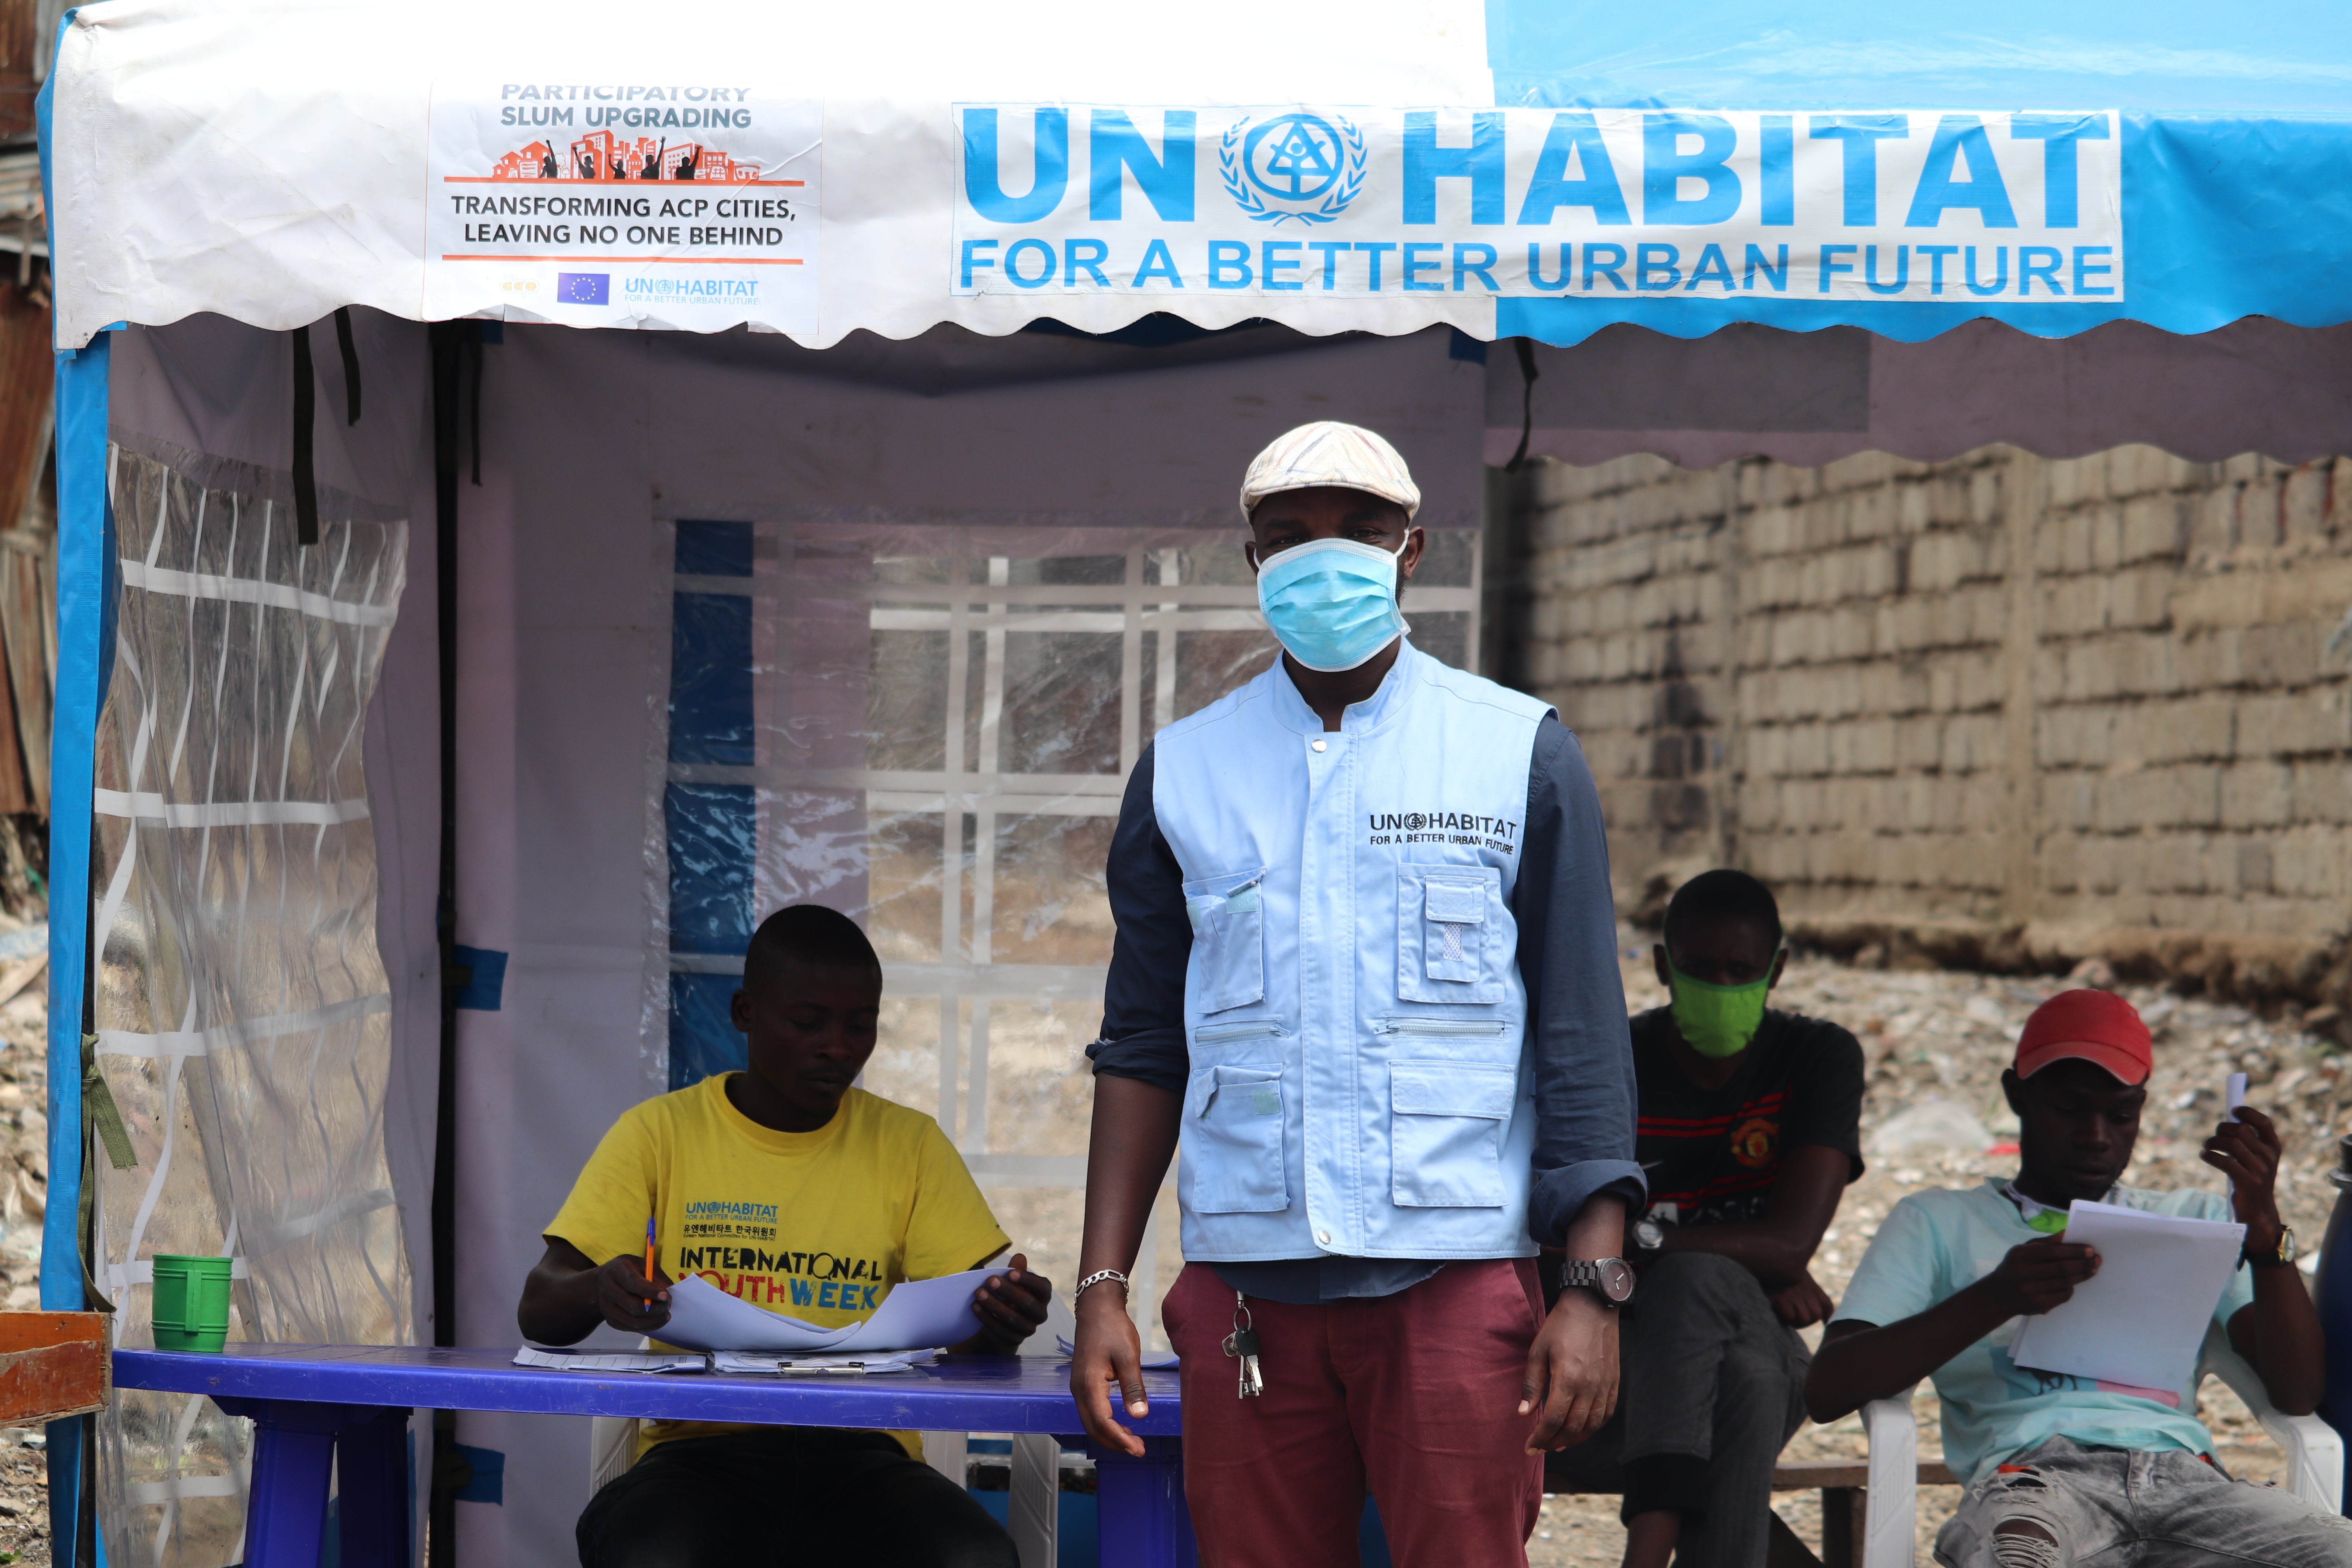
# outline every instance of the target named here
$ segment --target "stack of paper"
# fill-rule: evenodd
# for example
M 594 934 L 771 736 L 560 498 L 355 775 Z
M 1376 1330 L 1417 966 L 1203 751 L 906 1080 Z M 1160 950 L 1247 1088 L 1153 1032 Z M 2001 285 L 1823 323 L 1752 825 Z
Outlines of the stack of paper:
M 938 1360 L 938 1350 L 919 1350 L 890 1352 L 774 1352 L 724 1351 L 711 1352 L 712 1369 L 717 1373 L 789 1374 L 856 1374 L 902 1372 Z
M 520 1349 L 512 1361 L 515 1365 L 568 1371 L 646 1373 L 698 1373 L 707 1370 L 709 1359 L 700 1352 L 657 1353 L 602 1352 L 551 1350 L 528 1346 Z
M 2024 1320 L 2010 1349 L 2017 1365 L 2151 1390 L 2178 1391 L 2191 1380 L 2206 1329 L 2239 1262 L 2245 1237 L 2242 1225 L 2177 1216 L 2078 1200 L 2071 1204 L 2064 1240 L 2091 1246 L 2100 1254 L 2101 1269 L 2056 1309 Z
M 973 1310 L 973 1296 L 982 1281 L 1003 1269 L 979 1269 L 895 1286 L 870 1319 L 837 1329 L 825 1329 L 768 1310 L 724 1292 L 698 1276 L 690 1276 L 671 1286 L 671 1316 L 658 1332 L 664 1342 L 701 1350 L 803 1352 L 887 1352 L 949 1346 L 972 1336 L 982 1326 Z

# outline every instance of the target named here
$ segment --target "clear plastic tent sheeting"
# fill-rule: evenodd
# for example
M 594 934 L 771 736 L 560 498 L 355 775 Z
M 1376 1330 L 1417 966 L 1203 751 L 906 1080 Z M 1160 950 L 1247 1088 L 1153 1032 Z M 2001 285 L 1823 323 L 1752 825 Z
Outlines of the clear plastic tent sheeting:
M 116 447 L 109 456 L 121 578 L 119 637 L 99 731 L 94 867 L 96 1056 L 138 1160 L 125 1170 L 95 1154 L 94 1271 L 117 1312 L 117 1344 L 152 1345 L 152 1258 L 158 1253 L 225 1254 L 236 1258 L 230 1339 L 367 1344 L 413 1342 L 411 1279 L 382 1135 L 391 1045 L 391 996 L 376 939 L 377 868 L 361 746 L 366 714 L 404 584 L 407 522 L 341 516 L 325 495 L 317 545 L 297 548 L 294 509 L 276 496 L 283 479 L 215 462 L 211 488 L 153 458 Z M 248 1453 L 240 1422 L 197 1396 L 122 1392 L 100 1419 L 101 1510 L 110 1558 L 121 1564 L 219 1564 L 240 1559 Z
M 751 931 L 762 913 L 801 900 L 837 907 L 865 924 L 887 968 L 881 1042 L 864 1079 L 869 1089 L 936 1116 L 1036 1266 L 1059 1281 L 1073 1278 L 1091 1093 L 1083 1054 L 1098 1024 L 1112 932 L 1104 868 L 1127 777 L 1151 735 L 1260 673 L 1274 657 L 1235 529 L 1009 526 L 933 519 L 850 523 L 784 514 L 772 521 L 678 521 L 656 530 L 673 608 L 668 658 L 656 671 L 647 840 L 649 938 L 644 1045 L 651 1093 L 743 1065 L 744 1042 L 727 1016 Z M 1453 665 L 1475 668 L 1480 535 L 1436 529 L 1405 600 L 1418 644 Z M 1146 1247 L 1136 1309 L 1156 1331 L 1158 1247 Z

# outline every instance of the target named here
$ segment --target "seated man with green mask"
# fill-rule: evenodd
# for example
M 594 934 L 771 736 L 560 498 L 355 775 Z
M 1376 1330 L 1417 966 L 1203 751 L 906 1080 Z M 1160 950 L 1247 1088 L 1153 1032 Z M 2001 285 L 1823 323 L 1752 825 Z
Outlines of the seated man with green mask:
M 1550 1481 L 1588 1490 L 1622 1489 L 1628 1536 L 1625 1568 L 1662 1568 L 1677 1554 L 1682 1568 L 1760 1568 L 1766 1563 L 1771 1474 L 1780 1450 L 1801 1422 L 1809 1355 L 1794 1330 L 1827 1320 L 1834 1305 L 1809 1273 L 1809 1263 L 1847 1184 L 1861 1174 L 1858 1119 L 1864 1087 L 1863 1054 L 1853 1036 L 1839 1026 L 1765 1006 L 1785 958 L 1778 904 L 1764 884 L 1744 872 L 1717 868 L 1687 881 L 1671 899 L 1653 960 L 1672 1005 L 1636 1015 L 1631 1027 L 1639 1097 L 1636 1156 L 1645 1170 L 1652 1208 L 1633 1226 L 1623 1255 L 1642 1274 L 1621 1329 L 1621 1394 L 1617 1415 L 1589 1442 L 1551 1456 Z

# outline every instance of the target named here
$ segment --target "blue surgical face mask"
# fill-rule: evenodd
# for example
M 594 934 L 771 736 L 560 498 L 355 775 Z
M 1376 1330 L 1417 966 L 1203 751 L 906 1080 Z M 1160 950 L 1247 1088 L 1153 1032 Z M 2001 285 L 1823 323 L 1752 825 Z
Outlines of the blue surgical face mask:
M 1411 628 L 1398 607 L 1397 590 L 1403 543 L 1394 552 L 1346 539 L 1319 539 L 1287 548 L 1263 562 L 1257 578 L 1259 603 L 1270 628 L 1289 655 L 1303 668 L 1318 672 L 1343 671 L 1360 667 Z

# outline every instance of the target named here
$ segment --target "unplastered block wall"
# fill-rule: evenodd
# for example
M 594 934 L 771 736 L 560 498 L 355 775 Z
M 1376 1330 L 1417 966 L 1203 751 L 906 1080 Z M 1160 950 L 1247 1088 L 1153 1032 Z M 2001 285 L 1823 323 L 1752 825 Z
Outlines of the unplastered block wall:
M 2044 965 L 2094 954 L 2175 970 L 2202 966 L 2225 988 L 2333 992 L 2352 902 L 2352 650 L 2326 647 L 2352 598 L 2352 461 L 2288 467 L 2255 457 L 2200 465 L 2136 447 L 2061 460 L 1998 447 L 1932 465 L 1869 454 L 1811 470 L 1754 458 L 1698 473 L 1641 456 L 1587 468 L 1540 463 L 1523 474 L 1514 503 L 1520 563 L 1516 674 L 1579 731 L 1601 787 L 1621 898 L 1635 907 L 1700 864 L 1737 863 L 1769 879 L 1792 914 L 1821 940 Z

